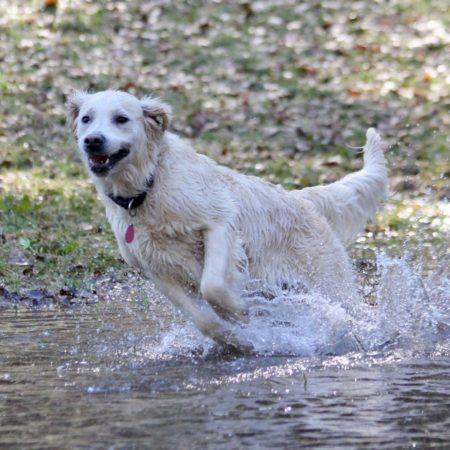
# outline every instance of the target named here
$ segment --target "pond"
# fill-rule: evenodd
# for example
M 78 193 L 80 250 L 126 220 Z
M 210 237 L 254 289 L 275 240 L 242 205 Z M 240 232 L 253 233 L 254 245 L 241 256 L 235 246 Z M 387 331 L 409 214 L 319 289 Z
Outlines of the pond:
M 0 312 L 0 447 L 7 449 L 75 449 L 202 448 L 222 449 L 249 448 L 447 448 L 450 443 L 450 310 L 448 277 L 441 268 L 422 279 L 405 260 L 379 255 L 377 276 L 370 296 L 373 304 L 341 305 L 330 303 L 316 294 L 299 290 L 279 291 L 255 285 L 246 294 L 252 308 L 250 325 L 238 331 L 254 342 L 256 354 L 247 356 L 225 354 L 202 336 L 144 281 L 127 284 L 115 282 L 112 276 L 102 281 L 111 294 L 97 303 L 74 308 L 9 309 Z

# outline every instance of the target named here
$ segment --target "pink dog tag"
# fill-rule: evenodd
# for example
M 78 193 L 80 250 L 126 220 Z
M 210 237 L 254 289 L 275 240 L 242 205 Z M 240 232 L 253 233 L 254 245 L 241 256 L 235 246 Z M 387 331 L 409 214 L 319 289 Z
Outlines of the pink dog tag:
M 125 234 L 125 240 L 127 243 L 131 243 L 134 239 L 134 228 L 133 224 L 130 224 L 127 228 Z

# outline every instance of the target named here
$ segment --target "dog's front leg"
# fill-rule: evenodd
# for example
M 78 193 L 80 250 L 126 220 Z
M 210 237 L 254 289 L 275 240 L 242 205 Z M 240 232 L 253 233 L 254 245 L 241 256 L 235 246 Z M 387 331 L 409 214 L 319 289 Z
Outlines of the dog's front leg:
M 227 226 L 223 225 L 216 225 L 204 232 L 204 265 L 201 280 L 200 291 L 202 295 L 220 316 L 227 320 L 240 321 L 246 321 L 248 314 L 247 310 L 236 297 L 229 286 L 230 282 L 229 279 L 231 274 L 236 268 L 230 266 L 232 259 L 232 242 L 233 236 Z
M 181 286 L 159 278 L 157 279 L 153 276 L 152 278 L 158 290 L 172 301 L 173 304 L 192 320 L 201 333 L 217 342 L 219 345 L 230 346 L 240 351 L 251 352 L 253 348 L 250 344 L 238 338 L 231 330 L 227 329 L 217 316 L 213 312 L 207 304 L 202 305 L 199 299 L 188 295 Z

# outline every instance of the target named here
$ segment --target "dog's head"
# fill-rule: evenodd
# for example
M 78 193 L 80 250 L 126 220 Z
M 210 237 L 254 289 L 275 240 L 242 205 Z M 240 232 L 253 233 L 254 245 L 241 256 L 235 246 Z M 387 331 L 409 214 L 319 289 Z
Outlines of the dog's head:
M 129 163 L 140 163 L 144 154 L 148 153 L 149 143 L 157 143 L 162 137 L 169 124 L 169 118 L 171 111 L 168 105 L 152 97 L 146 97 L 140 100 L 130 94 L 119 91 L 105 91 L 92 94 L 81 92 L 76 92 L 69 97 L 68 106 L 70 123 L 83 159 L 93 174 L 99 177 L 105 177 L 112 173 L 118 172 Z

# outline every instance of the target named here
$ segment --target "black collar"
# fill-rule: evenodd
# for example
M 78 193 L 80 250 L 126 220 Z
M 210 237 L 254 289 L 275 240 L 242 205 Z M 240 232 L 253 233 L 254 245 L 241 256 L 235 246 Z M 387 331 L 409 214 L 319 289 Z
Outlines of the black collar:
M 108 197 L 115 203 L 123 208 L 127 210 L 131 210 L 135 209 L 141 205 L 144 201 L 147 195 L 148 190 L 153 186 L 154 181 L 154 177 L 151 175 L 149 179 L 146 182 L 147 190 L 143 191 L 137 195 L 133 197 L 128 197 L 116 196 L 112 194 L 108 194 Z

